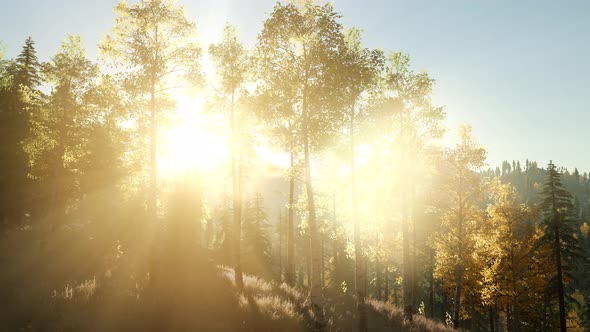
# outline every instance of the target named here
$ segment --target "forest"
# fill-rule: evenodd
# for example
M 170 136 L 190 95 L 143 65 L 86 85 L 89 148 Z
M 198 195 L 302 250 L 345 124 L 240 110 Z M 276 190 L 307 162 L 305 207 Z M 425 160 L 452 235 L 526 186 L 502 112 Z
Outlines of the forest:
M 65 35 L 58 52 L 46 59 L 38 59 L 33 37 L 27 38 L 15 58 L 0 54 L 0 331 L 573 331 L 590 330 L 590 225 L 590 174 L 561 167 L 558 161 L 506 161 L 497 167 L 486 162 L 486 149 L 478 144 L 469 125 L 448 129 L 444 120 L 449 109 L 433 102 L 435 87 L 446 83 L 414 67 L 409 54 L 365 47 L 362 28 L 345 26 L 336 4 L 312 0 L 277 2 L 267 15 L 253 45 L 243 44 L 238 28 L 227 22 L 220 40 L 203 46 L 195 23 L 174 0 L 141 0 L 114 3 L 115 20 L 98 45 L 96 60 L 87 55 L 83 40 L 76 34 Z M 453 145 L 442 139 L 445 132 L 457 133 Z

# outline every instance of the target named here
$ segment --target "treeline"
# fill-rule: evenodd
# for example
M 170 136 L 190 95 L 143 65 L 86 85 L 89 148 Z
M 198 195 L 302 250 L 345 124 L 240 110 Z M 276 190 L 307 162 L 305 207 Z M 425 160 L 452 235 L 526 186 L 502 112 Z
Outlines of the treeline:
M 138 299 L 167 306 L 176 294 L 195 306 L 178 284 L 217 282 L 197 272 L 211 260 L 232 267 L 235 288 L 245 293 L 243 271 L 309 290 L 315 330 L 327 329 L 326 298 L 351 294 L 356 300 L 355 318 L 361 331 L 369 329 L 368 298 L 403 306 L 405 320 L 411 323 L 417 314 L 437 319 L 453 327 L 474 330 L 562 330 L 589 325 L 587 272 L 589 187 L 587 174 L 570 173 L 551 164 L 544 170 L 534 162 L 503 164 L 502 168 L 485 170 L 485 150 L 476 144 L 469 127 L 461 127 L 456 147 L 442 148 L 444 110 L 430 101 L 435 81 L 425 72 L 412 70 L 408 54 L 365 48 L 360 28 L 345 29 L 332 4 L 276 3 L 251 49 L 240 42 L 236 27 L 226 26 L 221 40 L 204 50 L 199 46 L 196 26 L 172 0 L 143 0 L 134 4 L 118 3 L 114 28 L 100 41 L 100 64 L 89 60 L 78 36 L 68 36 L 55 56 L 40 62 L 32 38 L 27 39 L 18 57 L 0 62 L 0 218 L 5 246 L 2 264 L 9 267 L 0 281 L 3 295 L 21 309 L 31 299 L 42 306 L 53 290 L 55 299 L 64 285 L 91 279 L 103 286 L 102 298 L 116 295 L 131 304 Z M 199 87 L 207 95 L 204 111 L 221 114 L 230 135 L 228 175 L 232 188 L 216 201 L 203 199 L 211 189 L 202 185 L 207 174 L 188 174 L 167 188 L 158 171 L 160 135 L 175 116 L 175 91 L 187 86 Z M 260 135 L 272 148 L 290 155 L 280 186 L 285 195 L 259 193 L 257 184 L 266 179 L 248 177 L 256 166 L 253 143 Z M 205 51 L 215 66 L 214 77 L 207 78 L 201 63 Z M 18 322 L 27 322 L 27 312 L 16 312 Z M 35 256 L 36 266 L 20 264 Z

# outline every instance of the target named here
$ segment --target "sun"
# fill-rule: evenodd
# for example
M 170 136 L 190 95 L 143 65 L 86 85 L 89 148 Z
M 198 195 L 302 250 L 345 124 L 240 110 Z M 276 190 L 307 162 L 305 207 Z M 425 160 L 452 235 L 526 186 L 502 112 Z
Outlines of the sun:
M 162 128 L 159 155 L 158 168 L 163 177 L 173 177 L 188 172 L 210 172 L 219 170 L 228 162 L 229 145 L 222 114 L 208 113 L 203 113 L 204 96 L 199 95 L 193 96 L 180 94 L 175 96 L 176 102 L 176 110 L 172 122 L 169 126 Z

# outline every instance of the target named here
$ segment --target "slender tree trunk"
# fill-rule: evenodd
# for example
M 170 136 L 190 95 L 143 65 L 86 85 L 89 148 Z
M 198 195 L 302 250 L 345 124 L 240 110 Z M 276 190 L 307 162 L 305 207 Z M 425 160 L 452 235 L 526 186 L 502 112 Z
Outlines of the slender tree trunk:
M 457 264 L 455 268 L 455 289 L 453 309 L 453 323 L 455 329 L 459 329 L 460 325 L 460 312 L 462 289 L 463 267 L 462 263 L 463 257 L 462 253 L 463 247 L 463 198 L 462 194 L 463 182 L 463 178 L 462 173 L 460 173 L 459 180 L 459 198 L 458 221 L 458 259 Z
M 322 290 L 325 286 L 325 246 L 324 241 L 320 241 L 321 261 L 321 284 Z
M 281 212 L 279 209 L 279 235 L 278 256 L 279 263 L 278 276 L 278 282 L 282 284 L 283 277 L 282 279 L 283 265 L 283 255 L 282 257 L 283 251 L 283 221 L 283 217 Z
M 237 132 L 235 114 L 235 92 L 232 91 L 230 108 L 231 126 L 231 153 L 232 175 L 233 214 L 232 251 L 232 259 L 234 268 L 235 282 L 236 287 L 239 291 L 243 291 L 243 281 L 241 261 L 241 213 L 242 209 L 241 200 L 241 196 L 239 164 L 237 158 Z
M 377 261 L 375 270 L 376 278 L 376 289 L 375 294 L 376 292 L 376 298 L 378 301 L 382 301 L 382 288 L 383 282 L 382 277 L 380 264 Z
M 429 253 L 430 263 L 430 267 L 431 269 L 429 275 L 430 273 L 429 288 L 429 303 L 430 311 L 429 309 L 430 314 L 429 317 L 434 319 L 435 315 L 434 294 L 434 281 L 435 283 L 434 276 L 434 250 L 430 249 L 428 249 Z
M 556 258 L 557 280 L 557 285 L 559 305 L 559 310 L 560 332 L 567 332 L 566 320 L 565 299 L 564 286 L 562 272 L 561 254 L 560 241 L 560 235 L 559 230 L 557 225 L 554 225 L 554 233 L 555 239 L 554 246 Z
M 512 278 L 511 283 L 513 295 L 512 294 L 513 317 L 513 332 L 520 332 L 520 324 L 519 311 L 518 300 L 517 285 L 516 281 L 517 277 L 515 269 L 514 249 L 511 246 L 510 252 L 512 272 Z M 511 232 L 512 234 L 512 229 Z
M 403 278 L 402 283 L 404 311 L 404 318 L 411 322 L 413 318 L 414 310 L 413 302 L 414 296 L 412 291 L 413 289 L 410 246 L 411 246 L 410 234 L 407 209 L 408 201 L 404 199 L 403 207 L 404 213 L 402 217 L 403 255 Z
M 156 86 L 157 81 L 155 67 L 158 64 L 159 60 L 158 48 L 156 47 L 155 53 L 154 66 L 151 73 L 150 92 L 150 182 L 147 206 L 149 218 L 154 222 L 157 218 L 157 198 L 158 194 L 157 183 L 157 123 Z M 158 44 L 158 27 L 156 24 L 155 31 L 155 43 Z
M 289 193 L 288 216 L 288 236 L 287 240 L 288 244 L 287 253 L 287 264 L 286 279 L 288 284 L 292 286 L 295 284 L 295 239 L 294 234 L 295 230 L 294 219 L 294 192 L 295 188 L 294 155 L 293 151 L 294 147 L 293 140 L 291 140 L 290 164 L 289 185 Z
M 384 302 L 389 303 L 389 283 L 388 270 L 387 266 L 385 266 L 383 271 L 384 285 Z
M 413 182 L 410 185 L 410 200 L 411 236 L 410 253 L 411 259 L 410 263 L 411 265 L 410 269 L 411 279 L 411 295 L 412 313 L 415 314 L 417 306 L 417 299 L 418 287 L 417 283 L 418 279 L 417 274 L 417 238 L 416 217 L 415 188 Z
M 351 193 L 352 214 L 354 229 L 355 261 L 355 285 L 358 316 L 359 314 L 358 329 L 361 332 L 368 331 L 368 319 L 365 305 L 366 289 L 365 285 L 366 273 L 360 235 L 360 224 L 358 214 L 356 183 L 355 154 L 354 126 L 355 114 L 355 106 L 353 102 L 350 112 L 350 126 L 349 130 L 350 140 L 350 157 L 351 187 L 352 195 Z
M 559 310 L 560 332 L 566 332 L 567 328 L 566 323 L 565 298 L 562 270 L 561 253 L 561 247 L 559 227 L 560 218 L 559 217 L 559 212 L 557 209 L 555 193 L 555 187 L 553 181 L 551 181 L 552 196 L 553 210 L 553 214 L 554 248 L 556 259 L 557 281 L 557 285 L 559 306 Z
M 510 323 L 512 319 L 512 314 L 509 303 L 506 307 L 506 322 L 507 332 L 511 332 L 511 325 Z
M 314 329 L 317 331 L 325 331 L 326 327 L 324 312 L 324 301 L 321 284 L 321 270 L 320 243 L 315 207 L 314 195 L 312 181 L 310 158 L 311 157 L 309 139 L 308 127 L 309 125 L 307 117 L 305 115 L 304 141 L 305 177 L 306 181 L 307 204 L 309 216 L 310 241 L 312 265 L 311 272 L 311 299 L 312 307 L 315 317 L 315 322 Z M 303 105 L 305 111 L 307 105 Z

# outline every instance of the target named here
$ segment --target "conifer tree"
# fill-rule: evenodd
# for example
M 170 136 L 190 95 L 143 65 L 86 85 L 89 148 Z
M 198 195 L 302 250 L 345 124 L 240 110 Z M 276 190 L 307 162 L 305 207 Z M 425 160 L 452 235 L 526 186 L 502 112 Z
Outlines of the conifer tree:
M 575 237 L 575 231 L 572 198 L 572 196 L 563 186 L 560 179 L 561 175 L 554 164 L 550 161 L 547 167 L 547 176 L 542 192 L 543 200 L 541 205 L 541 209 L 543 213 L 543 221 L 542 226 L 545 232 L 543 240 L 552 245 L 553 255 L 553 263 L 555 267 L 555 272 L 554 282 L 556 286 L 559 309 L 559 325 L 562 332 L 567 331 L 566 319 L 567 315 L 566 308 L 566 299 L 565 282 L 574 268 L 573 260 L 578 254 L 577 241 Z
M 31 37 L 29 37 L 25 40 L 25 44 L 22 49 L 22 50 L 15 60 L 15 62 L 17 67 L 16 84 L 24 86 L 30 89 L 33 89 L 41 83 L 41 79 L 39 73 L 41 66 L 37 58 L 37 53 L 34 44 L 35 44 Z
M 242 251 L 244 259 L 244 270 L 250 273 L 266 277 L 270 277 L 271 249 L 271 242 L 268 233 L 268 226 L 266 213 L 264 207 L 263 197 L 260 193 L 256 193 L 249 203 L 245 211 L 243 239 L 244 247 Z

